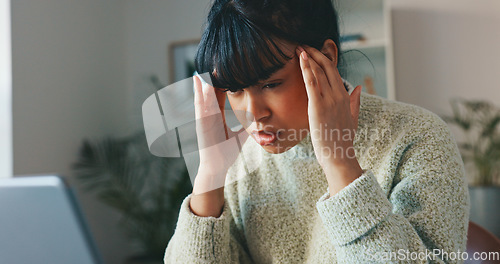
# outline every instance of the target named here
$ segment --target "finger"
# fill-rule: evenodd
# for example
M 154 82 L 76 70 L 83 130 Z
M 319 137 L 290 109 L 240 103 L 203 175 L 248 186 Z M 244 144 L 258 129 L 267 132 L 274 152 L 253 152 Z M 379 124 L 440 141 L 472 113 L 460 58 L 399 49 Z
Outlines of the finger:
M 224 126 L 224 128 L 226 135 L 226 139 L 229 139 L 230 135 L 229 134 L 230 129 L 228 127 L 226 123 L 225 114 L 225 110 L 224 112 L 225 107 L 226 95 L 222 90 L 214 88 L 214 91 L 217 102 L 217 104 L 219 108 L 220 113 L 221 113 Z
M 218 101 L 219 108 L 221 111 L 222 112 L 224 111 L 226 99 L 226 93 L 224 92 L 220 89 L 214 89 L 216 98 L 217 98 L 217 103 Z
M 307 94 L 309 99 L 313 102 L 319 102 L 322 96 L 318 87 L 316 78 L 313 73 L 309 62 L 309 59 L 306 52 L 304 51 L 302 52 L 301 52 L 299 57 L 300 59 L 300 65 L 302 72 L 303 78 L 305 85 Z
M 306 52 L 321 66 L 326 74 L 328 80 L 332 89 L 333 94 L 336 96 L 346 96 L 348 95 L 343 85 L 342 79 L 340 75 L 336 66 L 336 63 L 331 60 L 324 54 L 318 50 L 310 46 L 304 45 L 303 47 Z
M 205 113 L 209 115 L 220 113 L 220 110 L 216 95 L 215 94 L 215 88 L 214 88 L 207 83 L 203 83 L 202 87 L 204 99 Z
M 362 88 L 362 86 L 357 86 L 350 95 L 350 108 L 353 121 L 355 126 L 355 130 L 357 130 L 358 126 L 359 115 L 360 107 L 360 96 Z
M 204 100 L 203 97 L 202 86 L 201 81 L 198 76 L 194 76 L 194 96 L 195 112 L 195 116 L 197 119 L 201 117 L 202 115 L 203 104 Z
M 321 67 L 313 58 L 309 57 L 309 61 L 311 68 L 312 71 L 318 82 L 319 88 L 323 96 L 323 98 L 329 98 L 333 99 L 333 94 L 332 89 L 326 75 L 324 71 Z
M 208 83 L 203 83 L 205 99 L 206 110 L 208 115 L 213 115 L 220 114 L 222 118 L 218 121 L 221 121 L 223 126 L 226 140 L 229 138 L 228 131 L 229 130 L 226 124 L 225 119 L 224 109 L 225 101 L 225 93 L 222 92 L 216 89 Z

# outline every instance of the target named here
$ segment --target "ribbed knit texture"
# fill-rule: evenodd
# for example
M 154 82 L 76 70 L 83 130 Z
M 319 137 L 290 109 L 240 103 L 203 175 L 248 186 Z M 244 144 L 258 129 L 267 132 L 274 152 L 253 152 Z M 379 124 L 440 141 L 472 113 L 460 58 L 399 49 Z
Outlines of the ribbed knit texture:
M 200 217 L 193 214 L 189 207 L 190 195 L 183 201 L 176 230 L 166 249 L 165 263 L 379 263 L 462 263 L 462 261 L 442 261 L 438 255 L 434 259 L 398 260 L 375 260 L 385 252 L 397 252 L 401 250 L 412 252 L 423 252 L 439 249 L 446 252 L 461 252 L 465 251 L 469 212 L 469 197 L 463 164 L 455 141 L 447 125 L 438 116 L 427 110 L 413 105 L 392 101 L 362 92 L 358 130 L 354 142 L 356 156 L 363 171 L 362 175 L 334 196 L 330 198 L 326 176 L 316 160 L 309 135 L 289 151 L 279 154 L 268 154 L 251 137 L 246 143 L 236 162 L 229 170 L 226 181 L 224 209 L 220 217 Z

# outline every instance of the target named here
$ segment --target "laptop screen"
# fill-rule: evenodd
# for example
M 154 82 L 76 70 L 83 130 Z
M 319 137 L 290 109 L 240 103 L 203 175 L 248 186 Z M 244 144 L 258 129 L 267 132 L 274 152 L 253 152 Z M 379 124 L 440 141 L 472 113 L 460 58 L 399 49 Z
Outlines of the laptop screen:
M 0 179 L 0 263 L 38 263 L 65 264 L 69 263 L 76 264 L 97 264 L 102 262 L 91 237 L 73 192 L 63 179 L 57 176 L 38 176 L 34 177 L 24 177 Z

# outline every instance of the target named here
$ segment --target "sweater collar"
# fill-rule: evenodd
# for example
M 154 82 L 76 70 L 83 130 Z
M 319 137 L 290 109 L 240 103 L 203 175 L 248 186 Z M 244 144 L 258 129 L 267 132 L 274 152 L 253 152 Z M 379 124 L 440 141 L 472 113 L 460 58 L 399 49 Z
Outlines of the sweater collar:
M 348 90 L 348 94 L 350 95 L 354 89 L 355 87 L 353 85 L 343 78 L 342 79 L 344 85 Z

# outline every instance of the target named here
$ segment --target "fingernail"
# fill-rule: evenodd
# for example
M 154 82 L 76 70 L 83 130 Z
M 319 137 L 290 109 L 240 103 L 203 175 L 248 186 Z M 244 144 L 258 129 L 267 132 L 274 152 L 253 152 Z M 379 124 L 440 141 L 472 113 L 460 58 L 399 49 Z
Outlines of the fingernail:
M 308 60 L 308 57 L 307 52 L 303 51 L 301 54 L 301 55 L 304 60 Z
M 305 51 L 304 50 L 300 45 L 296 48 L 301 52 Z

